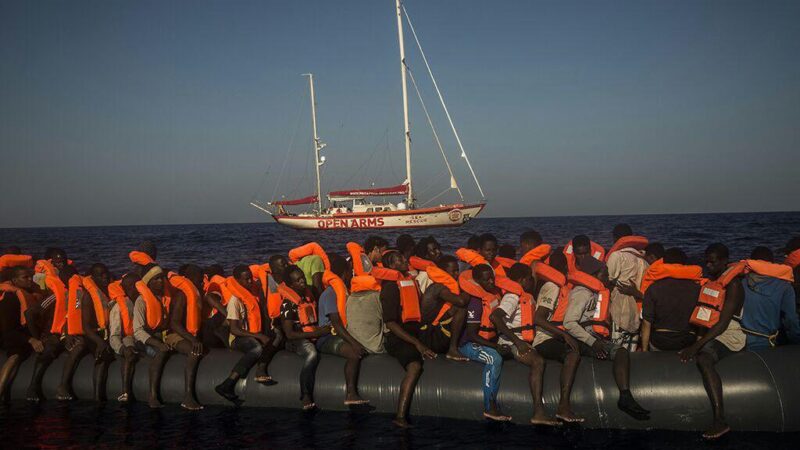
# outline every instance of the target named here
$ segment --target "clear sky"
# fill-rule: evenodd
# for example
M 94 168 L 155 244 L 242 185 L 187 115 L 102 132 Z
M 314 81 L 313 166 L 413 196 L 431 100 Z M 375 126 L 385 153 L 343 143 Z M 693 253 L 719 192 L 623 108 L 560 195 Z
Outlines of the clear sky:
M 0 227 L 228 222 L 253 222 L 267 217 L 247 204 L 253 197 L 265 201 L 281 194 L 303 196 L 312 193 L 310 120 L 305 72 L 315 73 L 320 134 L 327 143 L 323 182 L 328 190 L 400 183 L 404 170 L 398 53 L 393 1 L 4 1 L 0 1 L 0 133 L 2 208 Z M 800 147 L 800 1 L 527 1 L 409 0 L 405 2 L 489 201 L 486 216 L 523 216 L 779 210 L 798 210 Z M 448 186 L 441 159 L 417 102 L 411 101 L 414 178 L 423 202 Z M 467 196 L 477 197 L 408 34 L 409 59 Z

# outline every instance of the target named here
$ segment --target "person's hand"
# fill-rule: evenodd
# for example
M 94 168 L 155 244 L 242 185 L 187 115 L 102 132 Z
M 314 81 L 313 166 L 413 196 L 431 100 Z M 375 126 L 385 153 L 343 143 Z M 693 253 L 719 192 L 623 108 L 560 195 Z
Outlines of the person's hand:
M 167 352 L 170 350 L 169 346 L 167 345 L 163 342 L 157 339 L 153 338 L 154 339 L 148 339 L 148 344 L 151 345 L 157 349 L 157 351 L 162 353 Z
M 604 360 L 608 358 L 608 354 L 606 350 L 604 348 L 600 339 L 597 339 L 592 345 L 592 349 L 594 350 L 595 354 L 598 359 Z
M 36 353 L 42 353 L 44 349 L 44 346 L 41 340 L 32 337 L 28 339 L 28 341 L 31 346 Z
M 639 291 L 633 283 L 629 284 L 624 284 L 617 282 L 616 286 L 619 292 L 625 295 L 632 296 L 634 297 L 638 295 Z
M 681 361 L 685 363 L 693 359 L 699 351 L 701 347 L 696 343 L 682 350 L 678 354 Z
M 580 352 L 580 348 L 579 341 L 573 337 L 569 335 L 565 335 L 564 337 L 565 343 L 571 350 L 576 352 Z
M 203 351 L 203 346 L 201 342 L 197 340 L 195 340 L 192 344 L 192 355 L 198 356 L 202 355 Z
M 103 341 L 97 345 L 95 350 L 95 354 L 94 355 L 96 360 L 99 360 L 103 358 L 104 354 L 104 353 L 108 351 L 109 347 L 108 343 L 105 341 Z
M 135 358 L 136 354 L 136 351 L 132 348 L 134 347 L 127 346 L 123 346 L 122 355 L 123 353 L 124 358 L 129 360 Z
M 426 359 L 433 359 L 437 357 L 436 353 L 431 350 L 431 349 L 420 343 L 416 347 L 416 348 L 425 360 Z
M 459 295 L 461 298 L 467 302 L 469 302 L 471 299 L 471 295 L 467 292 L 462 290 Z
M 506 344 L 501 344 L 500 346 L 499 344 L 497 349 L 499 353 L 503 356 L 508 356 L 513 355 L 512 351 L 510 346 Z
M 524 341 L 520 340 L 519 340 L 514 344 L 517 349 L 520 356 L 523 356 L 528 354 L 532 349 L 533 348 Z

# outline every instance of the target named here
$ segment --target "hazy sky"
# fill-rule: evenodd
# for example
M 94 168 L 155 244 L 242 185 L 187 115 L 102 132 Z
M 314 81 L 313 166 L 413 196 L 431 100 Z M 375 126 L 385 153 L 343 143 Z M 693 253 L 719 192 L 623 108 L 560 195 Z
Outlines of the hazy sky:
M 305 71 L 315 73 L 320 135 L 327 144 L 323 181 L 328 190 L 400 183 L 404 176 L 399 70 L 393 1 L 1 1 L 0 6 L 0 150 L 3 159 L 1 227 L 32 226 L 242 222 L 265 220 L 267 216 L 247 205 L 254 195 L 263 202 L 272 198 L 285 160 L 286 170 L 277 194 L 303 196 L 312 193 L 310 119 Z M 486 216 L 571 215 L 632 213 L 796 210 L 800 160 L 800 1 L 627 1 L 623 2 L 407 0 L 407 6 L 489 201 Z M 448 187 L 443 165 L 417 101 L 411 102 L 415 181 L 423 202 Z M 408 34 L 409 58 L 462 186 L 471 199 L 478 198 Z

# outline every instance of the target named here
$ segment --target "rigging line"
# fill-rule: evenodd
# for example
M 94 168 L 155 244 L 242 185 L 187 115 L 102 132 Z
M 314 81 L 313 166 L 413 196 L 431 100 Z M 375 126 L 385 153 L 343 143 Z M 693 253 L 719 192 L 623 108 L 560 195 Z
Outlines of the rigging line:
M 406 21 L 417 45 L 430 77 L 444 111 L 448 120 L 461 152 L 461 157 L 465 160 L 483 200 L 485 199 L 485 195 L 465 151 L 448 109 L 445 103 L 441 92 L 436 81 L 417 35 L 410 18 L 403 4 L 401 4 Z
M 434 181 L 426 185 L 420 190 L 419 197 L 423 198 L 432 190 L 438 188 L 437 183 L 435 181 L 438 180 L 445 175 L 446 171 L 442 169 L 432 177 Z M 447 189 L 452 189 L 451 187 Z
M 446 193 L 451 189 L 449 188 L 448 188 L 438 194 L 430 199 L 421 206 L 425 206 L 429 204 Z
M 422 108 L 425 114 L 432 131 L 434 138 L 441 153 L 450 176 L 455 183 L 451 183 L 458 192 L 460 198 L 463 202 L 464 198 L 463 195 L 459 187 L 457 182 L 455 182 L 455 177 L 452 170 L 438 135 L 434 126 L 430 115 L 422 97 L 414 76 L 408 65 L 404 62 L 405 67 L 414 88 L 416 92 Z
M 256 200 L 256 198 L 257 194 L 261 191 L 266 181 L 266 180 L 271 168 L 271 164 L 270 164 L 262 176 L 260 183 L 258 187 L 251 197 L 251 202 Z
M 271 196 L 270 202 L 274 201 L 278 190 L 280 186 L 293 145 L 299 129 L 301 112 L 302 113 L 304 109 L 303 106 L 304 102 L 298 102 L 298 110 L 297 117 L 295 121 L 295 128 L 291 138 L 290 143 L 284 156 L 284 158 L 279 175 L 274 188 L 273 192 Z

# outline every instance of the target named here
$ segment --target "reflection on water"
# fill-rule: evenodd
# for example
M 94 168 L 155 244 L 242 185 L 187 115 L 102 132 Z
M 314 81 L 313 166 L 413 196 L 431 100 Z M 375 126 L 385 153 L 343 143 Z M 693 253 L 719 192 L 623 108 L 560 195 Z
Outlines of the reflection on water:
M 125 406 L 113 402 L 99 404 L 81 401 L 68 404 L 49 401 L 40 406 L 21 401 L 15 401 L 0 407 L 0 433 L 3 437 L 2 448 L 38 447 L 163 448 L 356 448 L 533 448 L 550 449 L 573 448 L 634 448 L 673 449 L 708 445 L 696 433 L 665 431 L 631 431 L 566 429 L 552 430 L 512 424 L 495 424 L 432 418 L 414 418 L 415 427 L 406 431 L 393 428 L 387 415 L 331 412 L 323 411 L 308 415 L 296 410 L 253 408 L 209 407 L 198 413 L 188 412 L 173 404 L 159 410 L 150 410 L 143 402 Z M 799 435 L 768 433 L 732 433 L 712 448 L 797 448 L 792 445 Z

